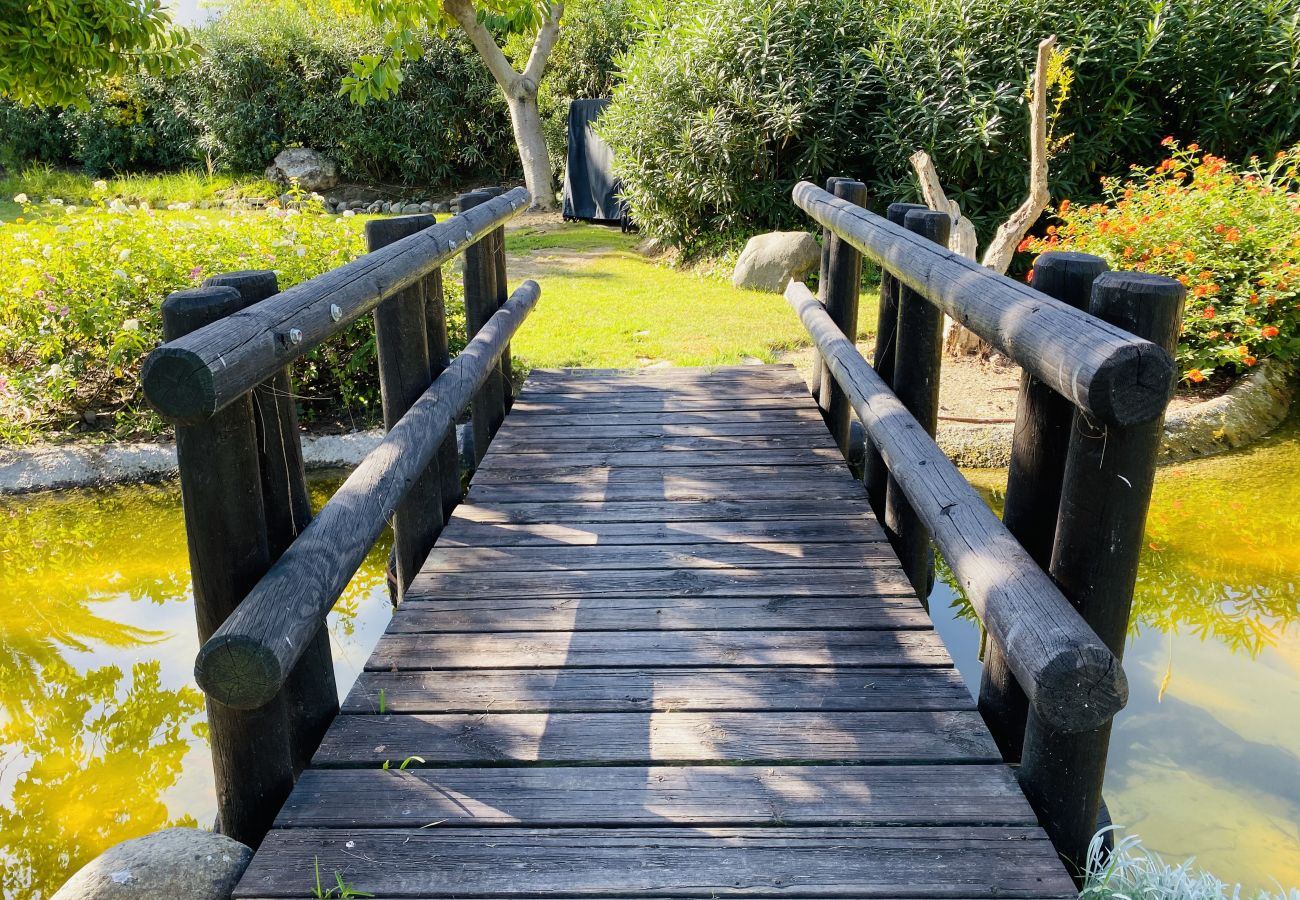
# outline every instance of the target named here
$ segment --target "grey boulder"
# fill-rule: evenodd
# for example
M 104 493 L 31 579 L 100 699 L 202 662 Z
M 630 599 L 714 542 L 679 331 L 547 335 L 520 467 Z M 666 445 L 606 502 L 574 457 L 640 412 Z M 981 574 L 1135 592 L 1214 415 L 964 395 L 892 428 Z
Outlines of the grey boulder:
M 283 186 L 288 186 L 295 178 L 300 188 L 306 191 L 325 191 L 334 187 L 338 182 L 337 169 L 334 162 L 318 151 L 305 148 L 292 148 L 280 152 L 266 171 L 265 176 L 268 180 Z
M 52 900 L 206 900 L 227 900 L 252 857 L 252 850 L 227 836 L 191 828 L 170 828 L 120 843 L 110 848 L 83 867 L 53 896 Z
M 820 247 L 812 236 L 805 232 L 773 232 L 753 237 L 748 241 L 737 262 L 732 277 L 732 284 L 737 287 L 779 293 L 783 292 L 791 281 L 801 279 L 818 266 L 820 259 Z

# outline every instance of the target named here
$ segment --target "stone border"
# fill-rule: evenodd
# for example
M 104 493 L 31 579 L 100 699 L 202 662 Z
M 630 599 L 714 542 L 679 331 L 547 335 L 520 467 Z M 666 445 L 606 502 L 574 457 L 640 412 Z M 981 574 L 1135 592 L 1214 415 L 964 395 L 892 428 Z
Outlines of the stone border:
M 1236 450 L 1262 437 L 1285 420 L 1297 388 L 1294 368 L 1267 359 L 1253 372 L 1218 398 L 1180 409 L 1167 420 L 1159 462 L 1165 464 Z M 154 442 L 0 449 L 0 496 L 79 487 L 161 480 L 177 476 L 174 444 Z M 940 423 L 938 445 L 959 466 L 973 468 L 1003 468 L 1008 466 L 1013 426 L 1004 424 L 981 425 Z M 304 461 L 308 469 L 348 468 L 357 465 L 381 440 L 383 431 L 374 429 L 338 435 L 304 435 L 303 442 Z M 467 435 L 465 426 L 457 426 L 458 442 L 463 456 Z
M 1274 360 L 1265 360 L 1260 366 L 1219 397 L 1176 410 L 1165 422 L 1164 437 L 1157 461 L 1162 465 L 1212 455 L 1243 447 L 1266 435 L 1285 420 L 1296 391 L 1295 369 Z M 937 443 L 958 466 L 973 468 L 1003 468 L 1009 465 L 1013 425 L 971 425 L 940 422 Z

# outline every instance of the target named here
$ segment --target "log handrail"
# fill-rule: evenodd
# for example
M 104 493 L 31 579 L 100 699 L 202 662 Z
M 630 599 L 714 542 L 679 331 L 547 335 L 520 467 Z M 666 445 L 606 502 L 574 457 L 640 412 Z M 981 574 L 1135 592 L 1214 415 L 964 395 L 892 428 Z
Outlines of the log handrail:
M 1136 337 L 1085 312 L 1064 305 L 1022 283 L 996 273 L 856 205 L 842 200 L 808 182 L 801 182 L 793 188 L 794 202 L 814 219 L 884 267 L 895 277 L 1096 419 L 1108 425 L 1129 425 L 1149 421 L 1163 414 L 1175 371 L 1172 355 L 1154 343 Z
M 1059 730 L 1072 733 L 1093 730 L 1111 719 L 1127 701 L 1127 681 L 1114 655 L 1024 549 L 835 324 L 821 304 L 802 282 L 792 282 L 784 292 L 890 471 L 943 554 L 991 638 L 997 643 L 1037 712 Z
M 163 417 L 173 422 L 190 423 L 208 418 L 321 343 L 334 336 L 394 294 L 411 286 L 527 208 L 529 193 L 523 188 L 516 188 L 443 221 L 159 347 L 146 360 L 141 374 L 145 398 Z
M 356 468 L 308 526 L 199 651 L 194 677 L 208 696 L 226 706 L 253 710 L 275 697 L 308 642 L 353 577 L 413 481 L 424 470 L 474 394 L 496 368 L 508 342 L 540 298 L 540 286 L 532 280 L 525 281 L 391 429 L 377 448 Z

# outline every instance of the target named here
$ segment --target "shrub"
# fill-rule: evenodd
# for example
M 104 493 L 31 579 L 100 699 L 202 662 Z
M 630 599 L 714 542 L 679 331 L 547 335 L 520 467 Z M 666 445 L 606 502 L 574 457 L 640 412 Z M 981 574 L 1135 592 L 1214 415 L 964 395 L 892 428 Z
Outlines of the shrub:
M 1023 199 L 1027 174 L 1027 121 L 1023 96 L 1038 40 L 1054 33 L 1071 52 L 1076 77 L 1056 133 L 1072 136 L 1052 165 L 1056 194 L 1082 199 L 1120 160 L 1155 163 L 1160 135 L 1196 137 L 1212 152 L 1269 155 L 1294 141 L 1300 116 L 1300 30 L 1292 6 L 1261 0 L 1083 0 L 1072 5 L 1033 0 L 706 0 L 691 4 L 665 4 L 623 61 L 623 82 L 603 123 L 634 213 L 644 228 L 684 245 L 721 231 L 807 224 L 788 201 L 794 181 L 851 173 L 867 181 L 878 204 L 916 197 L 907 157 L 917 148 L 930 151 L 949 191 L 983 231 Z
M 346 17 L 320 19 L 277 3 L 271 10 L 244 3 L 235 5 L 200 35 L 207 52 L 179 89 L 187 92 L 202 128 L 201 147 L 223 169 L 260 172 L 286 146 L 311 146 L 333 156 L 345 178 L 374 182 L 441 183 L 512 172 L 517 166 L 507 111 L 498 89 L 466 40 L 422 37 L 423 58 L 404 67 L 405 79 L 395 99 L 358 106 L 339 96 L 340 81 L 360 54 L 383 52 L 383 32 Z
M 160 427 L 140 396 L 138 375 L 141 359 L 160 340 L 159 302 L 171 291 L 193 287 L 213 273 L 252 268 L 276 269 L 284 288 L 356 257 L 364 248 L 359 232 L 348 220 L 286 211 L 238 214 L 162 213 L 118 203 L 114 209 L 57 206 L 0 226 L 0 239 L 8 251 L 0 257 L 0 439 L 17 443 L 77 425 L 84 412 L 107 414 L 119 436 Z M 377 408 L 368 323 L 327 351 L 331 365 L 305 366 L 300 388 L 311 410 L 326 404 L 333 413 L 348 405 L 364 416 Z M 335 368 L 340 357 L 355 364 Z
M 1105 179 L 1106 202 L 1089 205 L 1062 203 L 1045 239 L 1028 239 L 1021 247 L 1035 252 L 1069 248 L 1102 256 L 1115 268 L 1130 268 L 1178 278 L 1189 289 L 1178 355 L 1184 378 L 1193 382 L 1242 371 L 1266 356 L 1292 362 L 1300 356 L 1300 145 L 1279 153 L 1267 164 L 1254 157 L 1245 167 L 1234 166 L 1192 144 L 1184 148 L 1171 138 L 1166 140 L 1171 155 L 1154 168 L 1135 167 L 1128 180 Z
M 271 199 L 281 195 L 282 189 L 260 177 L 240 178 L 230 175 L 201 173 L 190 171 L 167 174 L 117 176 L 101 180 L 45 165 L 31 164 L 12 176 L 0 179 L 0 198 L 22 193 L 28 195 L 32 202 L 58 200 L 78 205 L 98 205 L 116 198 L 130 204 L 146 203 L 157 208 L 175 202 L 195 204 L 230 199 Z

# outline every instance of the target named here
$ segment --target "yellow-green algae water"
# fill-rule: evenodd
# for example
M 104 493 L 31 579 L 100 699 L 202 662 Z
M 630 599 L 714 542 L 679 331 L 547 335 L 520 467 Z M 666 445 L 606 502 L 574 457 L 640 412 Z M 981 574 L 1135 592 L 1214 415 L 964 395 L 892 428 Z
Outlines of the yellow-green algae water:
M 70 492 L 0 500 L 0 894 L 8 900 L 48 897 L 80 865 L 112 843 L 176 822 L 210 825 L 215 809 L 200 698 L 190 672 L 197 647 L 178 490 L 165 484 Z M 1221 878 L 1255 887 L 1300 886 L 1300 484 L 1300 421 L 1300 416 L 1253 450 L 1162 469 L 1154 497 L 1127 666 L 1132 700 L 1116 722 L 1105 793 L 1113 816 L 1173 861 L 1192 856 Z M 382 574 L 386 545 L 374 552 L 329 621 L 341 691 L 349 687 L 390 615 Z M 941 582 L 931 603 L 938 626 L 970 684 L 978 685 L 977 633 Z M 997 506 L 1005 472 L 971 472 Z M 318 504 L 335 484 L 317 482 Z
M 1300 415 L 1297 411 L 1281 429 L 1252 449 L 1161 468 L 1153 495 L 1125 662 L 1131 700 L 1115 721 L 1104 792 L 1113 819 L 1171 862 L 1190 857 L 1221 879 L 1255 889 L 1300 888 Z M 978 635 L 963 604 L 941 580 L 930 600 L 933 619 L 973 692 L 979 688 Z M 1000 512 L 1006 470 L 967 472 Z
M 111 844 L 172 824 L 211 826 L 216 811 L 201 696 L 191 677 L 197 645 L 179 490 L 171 483 L 0 498 L 0 899 L 31 900 L 48 897 L 79 867 Z M 329 619 L 339 690 L 349 689 L 391 615 L 383 573 L 388 537 L 369 557 Z M 337 485 L 337 480 L 313 480 L 313 501 L 318 506 Z

